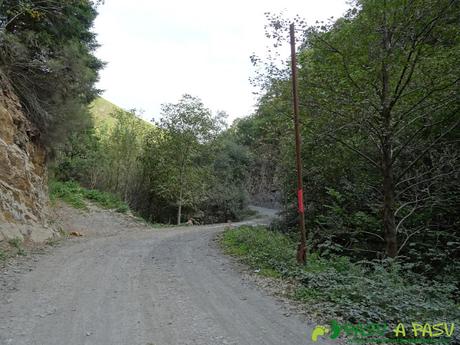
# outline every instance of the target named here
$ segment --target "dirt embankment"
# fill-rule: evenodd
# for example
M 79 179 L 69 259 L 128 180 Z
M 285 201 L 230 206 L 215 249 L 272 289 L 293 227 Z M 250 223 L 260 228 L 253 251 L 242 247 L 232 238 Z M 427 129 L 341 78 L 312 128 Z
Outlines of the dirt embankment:
M 55 232 L 47 222 L 48 199 L 45 149 L 38 143 L 38 132 L 25 115 L 17 98 L 6 80 L 0 73 L 0 243 L 16 239 L 42 242 L 54 236 Z

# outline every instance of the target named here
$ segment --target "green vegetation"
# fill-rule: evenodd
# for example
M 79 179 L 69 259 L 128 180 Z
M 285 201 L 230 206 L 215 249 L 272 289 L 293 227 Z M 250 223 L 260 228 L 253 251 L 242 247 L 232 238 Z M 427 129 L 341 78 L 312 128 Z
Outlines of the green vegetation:
M 263 227 L 257 227 L 243 226 L 236 229 L 227 230 L 224 234 L 223 243 L 230 254 L 241 256 L 245 262 L 253 267 L 260 269 L 270 269 L 275 271 L 282 275 L 289 271 L 297 268 L 295 257 L 295 243 L 289 237 L 278 232 L 268 231 Z
M 309 311 L 323 318 L 341 319 L 351 322 L 411 322 L 415 320 L 449 320 L 449 322 L 459 322 L 459 308 L 454 299 L 456 281 L 452 278 L 444 281 L 428 280 L 422 275 L 413 273 L 410 265 L 401 264 L 393 259 L 353 262 L 348 257 L 342 256 L 323 257 L 317 254 L 311 255 L 305 267 L 300 267 L 295 261 L 296 242 L 286 235 L 260 227 L 245 226 L 228 230 L 223 234 L 222 243 L 228 253 L 238 256 L 241 260 L 255 269 L 260 269 L 260 273 L 266 276 L 292 279 L 296 281 L 296 291 L 291 297 L 304 302 Z
M 178 103 L 164 104 L 161 121 L 155 125 L 144 121 L 133 111 L 125 111 L 100 98 L 93 103 L 92 110 L 95 115 L 95 127 L 75 132 L 66 143 L 59 146 L 53 164 L 52 173 L 57 180 L 64 181 L 75 180 L 85 187 L 109 192 L 123 200 L 138 214 L 151 223 L 181 223 L 191 219 L 198 223 L 209 223 L 240 219 L 247 214 L 246 206 L 248 201 L 247 193 L 244 186 L 249 159 L 248 150 L 228 139 L 225 131 L 225 114 L 221 112 L 214 114 L 197 98 L 185 94 Z M 104 111 L 114 111 L 110 114 L 103 115 Z M 72 201 L 78 206 L 79 200 Z
M 301 19 L 297 20 L 299 92 L 305 208 L 310 251 L 324 257 L 343 256 L 354 262 L 395 258 L 400 264 L 429 279 L 448 279 L 453 276 L 460 282 L 460 249 L 458 201 L 460 197 L 459 172 L 460 100 L 458 96 L 460 67 L 457 62 L 460 58 L 460 8 L 458 2 L 445 0 L 408 2 L 363 0 L 354 2 L 344 17 L 309 27 Z M 247 149 L 252 158 L 246 185 L 252 197 L 262 199 L 278 198 L 282 209 L 282 219 L 272 226 L 282 233 L 297 233 L 296 186 L 290 70 L 288 65 L 271 58 L 262 59 L 252 57 L 258 74 L 254 81 L 261 91 L 258 106 L 254 115 L 238 120 L 228 131 L 231 140 Z M 286 42 L 289 20 L 278 15 L 268 15 L 267 36 L 273 38 L 275 46 Z
M 94 86 L 101 63 L 92 54 L 98 43 L 90 29 L 96 15 L 98 1 L 8 0 L 0 2 L 0 76 L 8 79 L 38 131 L 29 131 L 34 140 L 51 147 L 51 197 L 62 199 L 76 207 L 85 208 L 85 199 L 122 211 L 129 207 L 150 223 L 183 223 L 188 220 L 205 223 L 239 220 L 248 214 L 246 209 L 249 201 L 282 205 L 282 219 L 271 225 L 272 230 L 245 227 L 226 232 L 223 241 L 228 250 L 268 276 L 295 279 L 299 285 L 295 296 L 323 315 L 339 316 L 349 320 L 386 321 L 432 319 L 458 319 L 460 272 L 460 246 L 458 201 L 460 197 L 460 119 L 460 25 L 460 2 L 451 0 L 359 0 L 351 2 L 349 11 L 341 18 L 309 27 L 297 17 L 299 93 L 306 217 L 309 236 L 310 253 L 306 267 L 299 267 L 295 261 L 297 222 L 294 150 L 290 70 L 287 63 L 269 57 L 264 60 L 252 56 L 257 73 L 253 81 L 260 91 L 256 110 L 251 116 L 237 120 L 227 129 L 224 112 L 213 112 L 198 98 L 186 94 L 176 102 L 162 105 L 161 120 L 153 124 L 145 122 L 135 112 L 121 109 L 101 98 Z M 289 20 L 277 15 L 268 15 L 267 36 L 273 38 L 275 47 L 284 46 Z
M 13 247 L 19 249 L 21 247 L 22 241 L 20 238 L 14 238 L 16 239 L 12 239 L 7 242 Z
M 112 114 L 114 114 L 122 109 L 114 104 L 105 99 L 101 97 L 97 97 L 89 106 L 90 111 L 94 120 L 94 124 L 96 128 L 106 127 L 111 128 L 115 125 L 116 119 Z
M 98 97 L 92 101 L 89 106 L 89 110 L 94 124 L 94 128 L 98 131 L 100 135 L 104 135 L 111 131 L 117 124 L 119 120 L 120 114 L 127 113 L 135 113 L 135 110 L 129 111 L 125 111 L 121 108 L 107 100 L 102 97 Z M 139 117 L 136 117 L 137 121 L 146 129 L 151 128 L 154 126 L 152 123 L 146 121 Z
M 76 208 L 81 209 L 86 209 L 86 205 L 82 191 L 82 188 L 75 182 L 70 181 L 66 182 L 50 181 L 49 187 L 50 191 L 50 197 L 52 202 L 55 203 L 59 199 L 64 201 L 70 205 Z
M 127 212 L 129 209 L 128 205 L 112 194 L 92 189 L 92 190 L 81 187 L 77 182 L 73 181 L 62 182 L 58 181 L 50 181 L 50 194 L 52 201 L 59 199 L 64 201 L 72 206 L 76 208 L 83 209 L 87 208 L 85 200 L 89 200 L 102 207 L 108 209 L 112 209 L 118 212 L 123 213 Z
M 8 80 L 21 102 L 23 109 L 38 130 L 31 134 L 35 141 L 46 145 L 50 152 L 59 143 L 64 142 L 70 133 L 90 125 L 90 120 L 87 105 L 99 92 L 94 85 L 98 78 L 98 72 L 104 64 L 92 54 L 98 46 L 95 35 L 91 30 L 95 18 L 97 14 L 96 7 L 100 1 L 84 0 L 80 1 L 68 0 L 63 1 L 47 0 L 5 0 L 0 2 L 0 74 Z
M 8 241 L 8 244 L 15 249 L 16 252 L 14 253 L 17 255 L 25 256 L 26 254 L 26 253 L 22 245 L 22 241 L 20 238 L 16 238 Z

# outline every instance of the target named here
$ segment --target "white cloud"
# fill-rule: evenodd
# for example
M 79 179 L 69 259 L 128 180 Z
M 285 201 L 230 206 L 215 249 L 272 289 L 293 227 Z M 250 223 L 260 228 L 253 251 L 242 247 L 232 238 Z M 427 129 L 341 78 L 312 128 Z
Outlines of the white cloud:
M 252 94 L 254 90 L 248 80 L 253 71 L 249 58 L 250 54 L 264 55 L 265 48 L 269 43 L 264 36 L 265 12 L 279 12 L 283 10 L 288 15 L 300 14 L 312 25 L 315 21 L 342 15 L 346 8 L 345 0 L 331 0 L 313 1 L 309 0 L 221 1 L 202 0 L 194 1 L 169 0 L 165 1 L 143 0 L 132 1 L 108 0 L 99 9 L 100 14 L 94 26 L 101 46 L 96 55 L 109 64 L 101 73 L 101 79 L 98 86 L 105 90 L 104 97 L 125 108 L 140 108 L 145 110 L 144 117 L 149 120 L 153 117 L 158 118 L 161 103 L 178 101 L 182 94 L 187 93 L 200 97 L 210 109 L 227 111 L 232 119 L 250 114 L 255 100 Z

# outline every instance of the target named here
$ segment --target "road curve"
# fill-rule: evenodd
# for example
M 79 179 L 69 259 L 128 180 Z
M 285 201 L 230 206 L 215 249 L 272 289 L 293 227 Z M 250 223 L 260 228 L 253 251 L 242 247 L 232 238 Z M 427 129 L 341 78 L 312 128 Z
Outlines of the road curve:
M 149 345 L 216 345 L 225 344 L 258 345 L 293 345 L 310 344 L 311 327 L 295 315 L 287 316 L 283 304 L 242 278 L 231 259 L 223 255 L 215 242 L 216 235 L 224 229 L 223 225 L 152 230 L 145 227 L 133 228 L 125 232 L 118 232 L 110 236 L 89 237 L 83 240 L 69 241 L 41 258 L 31 272 L 21 273 L 16 287 L 12 291 L 3 294 L 0 304 L 0 345 Z

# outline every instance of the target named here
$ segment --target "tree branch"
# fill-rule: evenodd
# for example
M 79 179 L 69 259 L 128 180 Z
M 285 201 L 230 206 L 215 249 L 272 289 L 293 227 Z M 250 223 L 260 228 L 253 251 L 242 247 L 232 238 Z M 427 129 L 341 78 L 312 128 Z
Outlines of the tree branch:
M 326 135 L 337 141 L 343 145 L 356 153 L 366 160 L 374 166 L 378 168 L 379 168 L 379 164 L 377 163 L 371 158 L 367 155 L 361 151 L 357 149 L 345 142 L 340 139 L 339 139 L 331 134 L 327 133 Z
M 442 134 L 435 140 L 418 156 L 405 168 L 401 174 L 399 174 L 395 181 L 399 181 L 416 163 L 435 145 L 445 136 L 458 126 L 460 124 L 460 120 L 459 120 L 451 127 Z M 455 109 L 454 113 L 459 110 L 460 109 Z

